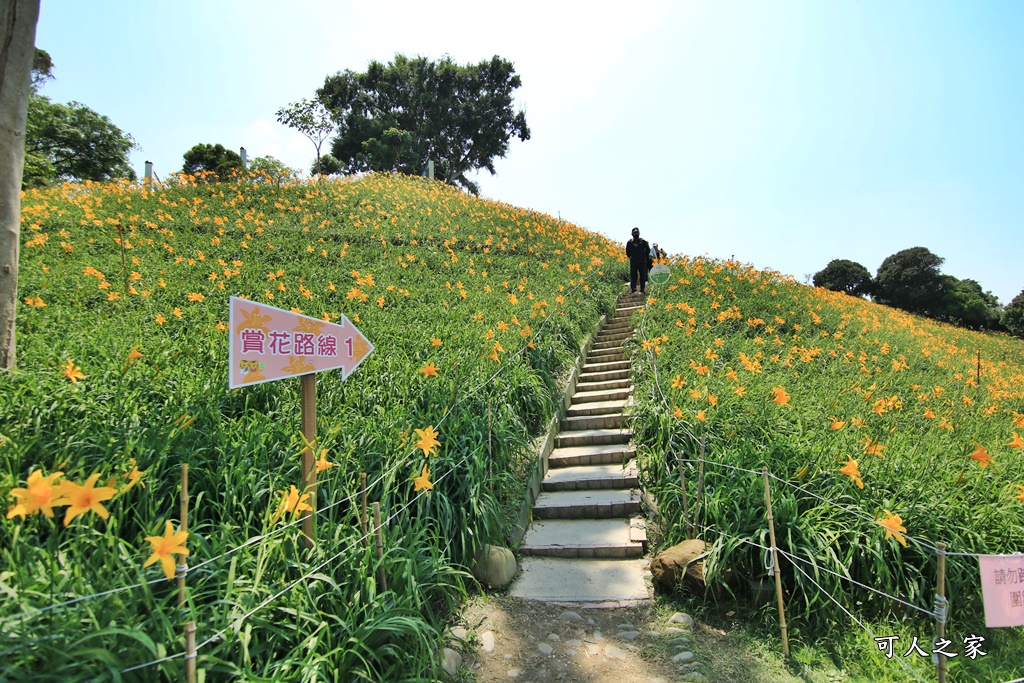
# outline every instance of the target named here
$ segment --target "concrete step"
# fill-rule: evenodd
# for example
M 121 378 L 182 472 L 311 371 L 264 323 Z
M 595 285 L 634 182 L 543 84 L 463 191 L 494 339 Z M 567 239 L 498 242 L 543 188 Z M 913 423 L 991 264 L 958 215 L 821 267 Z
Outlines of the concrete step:
M 510 589 L 510 594 L 516 598 L 550 602 L 606 603 L 621 603 L 614 606 L 635 605 L 637 601 L 645 602 L 651 599 L 644 577 L 648 561 L 642 558 L 625 560 L 534 557 L 525 557 L 521 564 L 522 572 Z
M 578 391 L 572 396 L 572 404 L 600 401 L 620 400 L 628 398 L 634 387 L 630 386 L 629 388 L 624 388 L 601 391 Z
M 620 350 L 623 348 L 623 344 L 622 340 L 610 340 L 608 341 L 595 341 L 591 348 L 592 353 L 593 352 L 601 350 L 616 349 Z
M 556 436 L 555 447 L 559 448 L 577 446 L 590 446 L 606 444 L 628 444 L 632 437 L 632 431 L 615 428 L 607 428 L 605 429 L 591 429 L 563 432 Z
M 595 382 L 578 382 L 576 386 L 576 391 L 581 392 L 600 391 L 607 390 L 628 388 L 632 386 L 632 381 L 628 378 L 601 381 Z
M 601 363 L 585 363 L 582 370 L 585 373 L 610 371 L 615 370 L 630 370 L 630 363 L 627 359 L 622 361 L 616 361 Z
M 617 351 L 613 350 L 609 351 L 603 350 L 591 351 L 586 360 L 587 363 L 598 363 L 619 361 L 624 359 L 624 354 L 621 349 Z
M 604 444 L 585 446 L 573 446 L 554 448 L 548 459 L 548 468 L 557 468 L 605 464 L 616 464 L 620 466 L 635 456 L 635 448 L 627 444 L 619 443 L 615 444 Z
M 599 490 L 586 490 L 543 492 L 538 496 L 533 509 L 533 519 L 596 519 L 618 517 L 628 517 L 640 513 L 640 492 L 635 489 L 603 489 Z
M 628 328 L 605 328 L 598 333 L 597 334 L 597 341 L 610 341 L 628 339 L 633 336 L 633 331 Z
M 643 557 L 645 550 L 646 535 L 641 517 L 628 520 L 622 519 L 592 520 L 538 520 L 533 522 L 526 534 L 521 550 L 524 555 L 571 558 L 627 558 Z M 633 524 L 638 525 L 639 529 L 634 529 Z
M 629 321 L 630 316 L 624 316 L 619 318 L 612 318 L 607 320 L 601 331 L 615 331 L 619 332 L 624 331 L 632 331 L 632 326 Z
M 565 434 L 576 431 L 584 430 L 607 429 L 620 429 L 623 423 L 623 415 L 621 413 L 615 413 L 566 417 L 561 423 L 561 432 Z
M 640 310 L 645 305 L 641 304 L 630 304 L 616 308 L 616 314 L 629 314 L 636 311 Z
M 583 382 L 592 382 L 613 380 L 620 379 L 628 379 L 630 373 L 628 368 L 619 370 L 611 370 L 603 372 L 584 372 L 579 376 L 578 381 Z
M 561 491 L 611 489 L 628 489 L 637 487 L 638 477 L 636 462 L 634 458 L 625 466 L 617 464 L 592 465 L 550 469 L 542 482 L 542 491 Z
M 566 413 L 567 417 L 578 417 L 592 415 L 597 415 L 621 413 L 628 402 L 627 398 L 622 400 L 589 402 L 571 406 Z

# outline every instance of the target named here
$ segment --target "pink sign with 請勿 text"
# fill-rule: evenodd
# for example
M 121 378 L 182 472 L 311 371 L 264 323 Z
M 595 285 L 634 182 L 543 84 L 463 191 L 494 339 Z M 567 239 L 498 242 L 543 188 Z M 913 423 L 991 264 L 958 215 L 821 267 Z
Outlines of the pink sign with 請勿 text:
M 1024 554 L 1014 555 L 979 555 L 979 563 L 981 574 L 986 626 L 991 628 L 1020 626 L 1024 625 Z
M 340 323 L 333 323 L 232 296 L 230 300 L 229 387 L 233 389 L 291 377 L 341 368 L 344 380 L 374 348 L 366 338 L 345 316 L 341 316 Z

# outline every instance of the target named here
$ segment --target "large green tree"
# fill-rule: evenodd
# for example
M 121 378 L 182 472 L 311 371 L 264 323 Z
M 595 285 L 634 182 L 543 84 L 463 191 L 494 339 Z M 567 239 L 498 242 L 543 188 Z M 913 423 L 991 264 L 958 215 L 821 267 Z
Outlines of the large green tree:
M 1001 323 L 1013 335 L 1024 338 L 1024 289 L 1005 308 L 1001 317 Z
M 829 262 L 825 268 L 813 275 L 813 284 L 817 287 L 822 287 L 834 291 L 841 291 L 853 296 L 865 295 L 871 293 L 872 281 L 870 273 L 862 264 L 844 259 L 836 259 Z
M 435 177 L 478 194 L 480 188 L 468 177 L 471 172 L 482 168 L 495 175 L 494 160 L 507 154 L 512 135 L 524 141 L 530 137 L 524 113 L 513 108 L 513 93 L 522 84 L 511 62 L 497 56 L 477 64 L 458 65 L 447 56 L 436 62 L 421 57 L 411 58 L 398 54 L 390 64 L 372 61 L 363 74 L 348 70 L 328 77 L 317 95 L 331 110 L 339 133 L 332 143 L 332 152 L 347 172 L 399 170 L 404 173 L 420 174 L 428 160 L 434 160 Z
M 53 103 L 45 96 L 34 94 L 29 97 L 26 137 L 24 186 L 33 187 L 66 180 L 79 181 L 87 180 L 100 181 L 116 178 L 136 179 L 136 175 L 129 163 L 128 154 L 135 146 L 135 141 L 107 118 L 77 101 L 66 104 Z
M 65 104 L 55 103 L 37 92 L 46 82 L 53 79 L 53 60 L 46 51 L 35 48 L 31 71 L 31 85 L 27 111 L 23 184 L 25 188 L 37 187 L 65 180 L 79 181 L 86 180 L 101 181 L 119 177 L 135 179 L 136 175 L 129 163 L 128 154 L 136 146 L 134 140 L 106 117 L 77 102 Z
M 895 253 L 886 258 L 878 269 L 874 284 L 873 295 L 877 302 L 911 312 L 931 316 L 940 315 L 947 284 L 938 268 L 945 260 L 923 247 L 915 247 Z
M 220 144 L 207 144 L 201 143 L 194 146 L 183 155 L 184 163 L 182 171 L 193 175 L 204 171 L 214 173 L 218 178 L 227 179 L 233 171 L 242 169 L 242 161 L 240 155 L 226 148 Z
M 985 292 L 977 281 L 970 279 L 961 280 L 949 275 L 944 275 L 944 293 L 940 317 L 960 326 L 975 328 L 990 328 L 999 323 L 1001 310 L 997 297 L 990 292 Z

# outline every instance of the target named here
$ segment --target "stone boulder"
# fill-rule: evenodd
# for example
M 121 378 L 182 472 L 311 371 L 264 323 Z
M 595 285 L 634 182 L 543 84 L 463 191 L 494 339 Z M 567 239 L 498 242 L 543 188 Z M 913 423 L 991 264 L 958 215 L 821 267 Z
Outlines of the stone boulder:
M 650 569 L 656 583 L 669 590 L 680 588 L 704 595 L 707 591 L 703 570 L 703 560 L 695 559 L 704 554 L 709 547 L 704 541 L 697 539 L 692 539 L 668 548 L 651 560 Z
M 490 545 L 485 545 L 477 557 L 473 570 L 474 577 L 481 583 L 493 588 L 502 588 L 508 585 L 516 575 L 518 567 L 514 554 L 507 548 Z

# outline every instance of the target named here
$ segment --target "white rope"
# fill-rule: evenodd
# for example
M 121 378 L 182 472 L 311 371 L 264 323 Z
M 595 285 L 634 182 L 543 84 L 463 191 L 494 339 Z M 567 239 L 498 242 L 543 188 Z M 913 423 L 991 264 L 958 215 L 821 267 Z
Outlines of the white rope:
M 779 548 L 778 552 L 792 560 L 796 560 L 809 565 L 820 571 L 830 574 L 850 582 L 862 588 L 890 599 L 911 608 L 919 611 L 931 617 L 938 618 L 937 613 L 920 607 L 895 596 L 890 595 L 884 592 L 859 582 L 851 578 L 833 571 L 800 557 L 789 553 Z
M 818 584 L 805 572 L 796 564 L 792 565 L 799 571 L 827 597 L 834 602 L 837 606 L 860 626 L 872 639 L 876 639 L 873 632 L 868 628 L 849 611 L 833 596 Z M 896 659 L 919 680 L 924 683 L 928 683 L 923 677 L 901 658 Z

